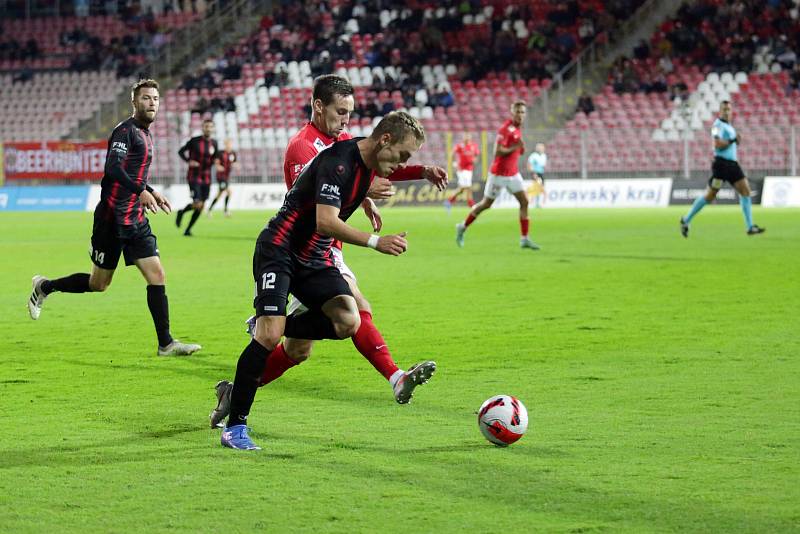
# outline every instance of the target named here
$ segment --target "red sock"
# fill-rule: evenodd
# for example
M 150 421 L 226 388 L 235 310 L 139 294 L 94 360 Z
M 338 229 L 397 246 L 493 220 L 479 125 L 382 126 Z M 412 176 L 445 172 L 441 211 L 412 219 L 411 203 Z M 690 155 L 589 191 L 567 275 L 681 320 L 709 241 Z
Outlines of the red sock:
M 457 194 L 455 194 L 450 197 L 449 197 L 448 201 L 451 203 L 452 203 L 456 202 Z
M 473 213 L 470 213 L 465 220 L 464 225 L 466 227 L 467 227 L 475 221 L 476 217 L 471 214 Z
M 528 236 L 529 228 L 529 219 L 527 218 L 520 218 L 520 222 L 521 234 L 522 237 L 526 237 Z
M 298 363 L 288 357 L 285 351 L 283 344 L 281 343 L 272 351 L 268 357 L 265 368 L 260 379 L 259 387 L 263 386 L 279 378 L 284 372 Z
M 467 201 L 467 203 L 470 208 L 474 206 L 475 205 L 475 201 L 471 198 L 468 198 Z
M 361 318 L 361 326 L 352 338 L 353 343 L 358 350 L 387 380 L 399 369 L 393 360 L 386 344 L 380 333 L 372 321 L 372 317 L 369 311 L 359 311 Z

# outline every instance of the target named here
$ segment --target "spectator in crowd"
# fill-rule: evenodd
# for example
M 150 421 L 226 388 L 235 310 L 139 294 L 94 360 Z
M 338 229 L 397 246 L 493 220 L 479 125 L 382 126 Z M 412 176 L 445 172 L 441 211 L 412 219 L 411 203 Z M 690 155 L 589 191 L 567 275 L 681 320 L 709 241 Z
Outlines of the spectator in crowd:
M 577 103 L 577 111 L 582 112 L 587 116 L 594 112 L 595 108 L 594 103 L 590 95 L 585 93 L 581 93 Z

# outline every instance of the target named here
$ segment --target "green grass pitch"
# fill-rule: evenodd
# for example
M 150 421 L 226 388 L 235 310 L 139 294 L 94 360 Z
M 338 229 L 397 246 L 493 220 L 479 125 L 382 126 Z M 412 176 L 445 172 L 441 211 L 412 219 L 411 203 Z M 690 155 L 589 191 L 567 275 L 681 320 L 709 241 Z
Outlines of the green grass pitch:
M 254 241 L 268 214 L 250 212 L 199 220 L 192 239 L 183 238 L 166 215 L 151 216 L 166 271 L 173 335 L 205 346 L 193 358 L 159 358 L 142 280 L 135 268 L 119 269 L 107 294 L 52 295 L 37 322 L 29 320 L 25 305 L 33 273 L 55 277 L 87 271 L 91 213 L 0 214 L 0 422 L 0 532 L 455 532 L 787 532 L 800 530 L 800 355 L 798 351 L 800 276 L 800 210 L 755 210 L 755 221 L 769 229 L 764 236 L 746 237 L 738 207 L 709 206 L 695 219 L 690 240 L 679 237 L 678 219 L 684 208 L 653 210 L 532 210 L 532 237 L 544 247 L 540 252 L 519 249 L 515 210 L 488 211 L 468 230 L 464 249 L 454 246 L 454 226 L 466 209 L 384 209 L 385 231 L 408 231 L 409 253 L 397 258 L 350 246 L 345 254 L 374 310 L 375 319 L 401 367 L 429 357 L 438 361 L 438 372 L 407 407 L 395 404 L 389 386 L 347 341 L 319 342 L 310 360 L 259 392 L 249 421 L 262 451 L 246 453 L 224 449 L 207 423 L 216 380 L 230 378 L 247 339 L 242 325 L 252 306 L 251 261 Z M 475 413 L 484 399 L 499 393 L 515 394 L 527 405 L 531 422 L 527 436 L 507 449 L 493 447 L 478 432 Z M 352 220 L 365 229 L 366 219 L 357 213 Z

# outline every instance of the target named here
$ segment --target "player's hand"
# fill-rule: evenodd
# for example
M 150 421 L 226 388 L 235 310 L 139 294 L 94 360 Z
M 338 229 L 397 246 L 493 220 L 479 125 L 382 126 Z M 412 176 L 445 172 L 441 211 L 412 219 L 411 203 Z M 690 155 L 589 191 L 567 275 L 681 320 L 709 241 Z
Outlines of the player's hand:
M 435 185 L 439 191 L 443 191 L 446 189 L 449 182 L 447 172 L 443 168 L 436 166 L 425 166 L 423 171 L 421 177 Z
M 154 190 L 151 194 L 154 198 L 159 208 L 164 212 L 168 214 L 171 213 L 171 205 L 166 197 L 157 191 Z
M 366 198 L 362 204 L 362 207 L 368 219 L 370 220 L 373 230 L 377 232 L 382 228 L 382 219 L 379 212 L 378 208 L 372 199 Z
M 194 160 L 189 160 L 188 165 L 188 166 L 193 168 L 196 167 L 200 167 L 200 163 L 198 161 Z
M 158 210 L 158 204 L 153 194 L 145 190 L 139 195 L 139 200 L 144 209 L 156 213 Z
M 741 139 L 742 141 L 741 133 L 740 135 L 737 131 L 737 136 L 730 142 L 733 143 L 741 144 Z
M 381 236 L 378 241 L 376 248 L 378 251 L 384 254 L 397 256 L 403 253 L 407 250 L 406 231 L 399 234 L 382 236 Z
M 395 194 L 395 190 L 391 181 L 386 178 L 376 176 L 373 180 L 367 193 L 367 196 L 372 199 L 379 200 L 384 200 L 390 198 Z
M 518 144 L 518 148 L 524 153 L 526 149 L 526 148 L 524 140 L 521 139 L 519 143 Z

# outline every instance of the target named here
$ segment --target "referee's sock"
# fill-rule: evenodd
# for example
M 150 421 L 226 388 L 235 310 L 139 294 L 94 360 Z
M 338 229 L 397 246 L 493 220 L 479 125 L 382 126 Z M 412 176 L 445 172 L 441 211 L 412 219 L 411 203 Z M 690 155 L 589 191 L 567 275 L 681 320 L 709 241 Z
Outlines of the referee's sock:
M 317 310 L 312 310 L 302 313 L 289 315 L 286 319 L 286 325 L 284 331 L 284 336 L 292 338 L 309 340 L 332 339 L 340 339 L 337 335 L 332 321 L 322 312 Z
M 86 273 L 76 273 L 65 277 L 53 280 L 45 280 L 41 285 L 42 291 L 47 295 L 56 291 L 71 293 L 78 293 L 91 292 L 89 285 L 90 274 Z
M 159 346 L 164 347 L 168 346 L 173 340 L 169 330 L 169 319 L 168 300 L 165 291 L 165 285 L 147 285 L 147 304 L 153 320 L 157 335 Z
M 747 196 L 741 196 L 741 194 L 739 199 L 744 218 L 746 225 L 746 230 L 750 230 L 753 226 L 752 213 L 752 201 L 751 197 Z
M 708 203 L 704 196 L 700 195 L 694 202 L 689 212 L 685 215 L 683 219 L 685 223 L 689 223 L 696 214 Z
M 247 424 L 247 417 L 254 400 L 266 363 L 271 351 L 253 338 L 250 343 L 241 354 L 238 361 L 230 402 L 230 412 L 226 426 L 229 427 L 237 425 Z

